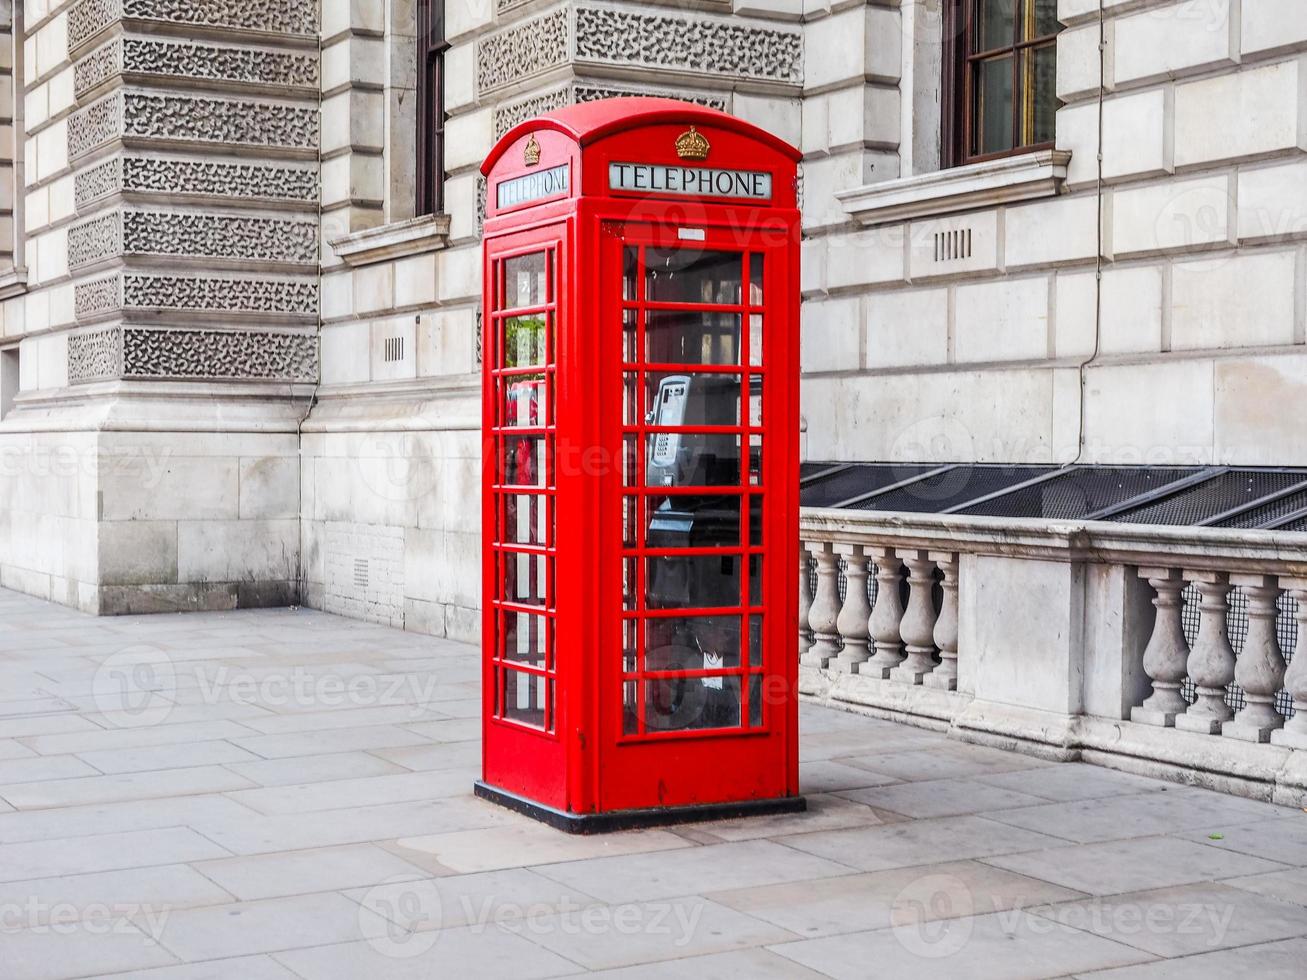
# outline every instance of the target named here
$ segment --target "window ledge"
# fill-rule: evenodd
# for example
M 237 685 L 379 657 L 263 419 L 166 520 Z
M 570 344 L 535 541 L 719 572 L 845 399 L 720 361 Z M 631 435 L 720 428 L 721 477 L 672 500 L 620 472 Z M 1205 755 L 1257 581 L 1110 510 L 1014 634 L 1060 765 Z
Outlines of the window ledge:
M 379 262 L 438 250 L 447 246 L 450 227 L 450 216 L 443 214 L 423 216 L 368 229 L 330 240 L 329 244 L 344 263 L 350 266 L 364 266 Z
M 0 276 L 0 300 L 12 298 L 27 293 L 28 269 L 25 267 L 19 267 L 6 269 Z
M 1055 195 L 1059 193 L 1066 179 L 1071 152 L 1058 150 L 1044 150 L 865 186 L 841 192 L 836 195 L 849 215 L 862 224 L 872 225 L 932 216 Z

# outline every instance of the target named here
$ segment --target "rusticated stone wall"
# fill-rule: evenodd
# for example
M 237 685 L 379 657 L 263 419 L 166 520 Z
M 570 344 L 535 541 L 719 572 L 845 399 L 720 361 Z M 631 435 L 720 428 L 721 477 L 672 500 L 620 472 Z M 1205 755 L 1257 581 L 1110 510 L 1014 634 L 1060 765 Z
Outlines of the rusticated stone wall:
M 67 228 L 67 266 L 74 278 L 72 310 L 78 323 L 113 320 L 122 357 L 105 357 L 102 344 L 80 341 L 68 344 L 68 382 L 78 384 L 113 376 L 292 382 L 316 379 L 315 330 L 318 313 L 319 227 L 317 223 L 320 77 L 316 4 L 242 0 L 80 0 L 67 12 L 67 41 L 76 106 L 66 120 L 66 157 L 72 170 L 76 218 Z M 164 366 L 133 362 L 138 340 L 163 353 Z M 255 321 L 290 333 L 239 334 Z M 267 338 L 286 337 L 296 353 L 290 358 Z M 214 325 L 215 332 L 191 329 L 196 317 Z M 221 361 L 206 373 L 200 366 L 209 355 Z M 148 318 L 149 332 L 130 328 Z M 191 28 L 202 29 L 202 38 L 185 37 Z

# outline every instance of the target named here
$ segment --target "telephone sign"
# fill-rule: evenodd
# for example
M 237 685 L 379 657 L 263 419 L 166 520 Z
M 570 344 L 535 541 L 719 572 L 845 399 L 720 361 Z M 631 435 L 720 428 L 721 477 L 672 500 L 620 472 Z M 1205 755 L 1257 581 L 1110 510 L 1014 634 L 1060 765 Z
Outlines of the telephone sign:
M 798 404 L 799 217 L 794 193 L 798 152 L 772 135 L 721 112 L 669 99 L 623 98 L 567 107 L 521 124 L 500 140 L 483 167 L 489 188 L 484 250 L 484 651 L 483 772 L 477 794 L 574 832 L 804 808 L 797 781 L 797 722 Z

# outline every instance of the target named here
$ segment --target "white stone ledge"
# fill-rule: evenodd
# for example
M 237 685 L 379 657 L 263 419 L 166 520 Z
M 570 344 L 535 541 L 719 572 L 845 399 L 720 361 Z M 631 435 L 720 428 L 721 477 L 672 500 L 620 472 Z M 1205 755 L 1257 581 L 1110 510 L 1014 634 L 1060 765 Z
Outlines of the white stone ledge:
M 364 266 L 403 257 L 426 253 L 445 248 L 449 243 L 450 216 L 442 214 L 424 216 L 361 231 L 330 240 L 329 244 L 344 263 L 352 267 Z
M 896 179 L 839 192 L 835 196 L 853 219 L 866 226 L 939 215 L 1052 196 L 1059 193 L 1066 180 L 1071 155 L 1069 151 L 1045 150 L 911 177 Z
M 799 534 L 803 540 L 862 544 L 891 543 L 895 546 L 1058 561 L 1160 566 L 1239 572 L 1266 572 L 1288 576 L 1307 575 L 1307 534 L 1267 531 L 1138 525 L 1104 522 L 925 514 L 902 514 L 822 508 L 802 508 Z

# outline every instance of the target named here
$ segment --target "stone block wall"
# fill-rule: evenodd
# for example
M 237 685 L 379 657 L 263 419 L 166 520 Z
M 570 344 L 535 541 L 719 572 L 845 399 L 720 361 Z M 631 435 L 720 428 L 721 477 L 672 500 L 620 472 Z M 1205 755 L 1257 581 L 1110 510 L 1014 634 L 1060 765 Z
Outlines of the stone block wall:
M 1048 163 L 1041 191 L 1015 199 L 1004 175 L 976 176 L 966 193 L 920 153 L 896 173 L 886 125 L 865 125 L 860 145 L 810 106 L 833 95 L 805 98 L 803 142 L 808 187 L 821 172 L 821 198 L 808 200 L 804 319 L 804 389 L 808 457 L 869 460 L 1182 462 L 1303 465 L 1307 454 L 1296 420 L 1307 407 L 1307 347 L 1303 347 L 1307 260 L 1307 137 L 1304 95 L 1307 7 L 1298 3 L 1222 0 L 1104 3 L 1101 58 L 1098 0 L 1061 0 L 1056 145 L 1071 156 Z M 894 77 L 896 53 L 905 69 L 931 61 L 923 51 L 939 38 L 938 3 L 863 5 L 810 14 L 808 58 L 822 57 L 824 84 L 856 103 L 866 88 L 891 105 L 897 83 L 900 108 L 922 102 L 923 75 Z M 936 124 L 920 112 L 909 119 L 898 154 Z M 818 56 L 810 43 L 819 36 L 848 49 L 842 57 Z M 856 186 L 859 173 L 866 189 L 851 200 L 833 194 Z M 949 250 L 949 234 L 962 236 L 965 248 Z M 835 65 L 843 68 L 843 83 L 828 76 Z

